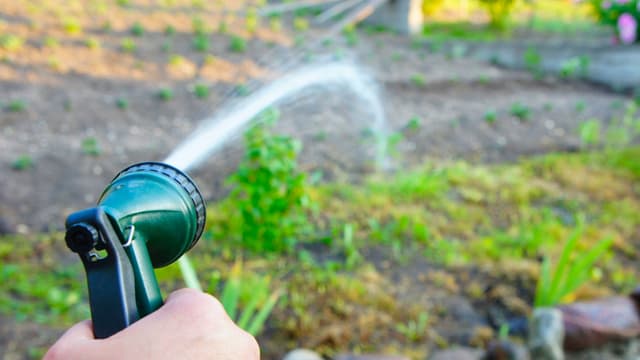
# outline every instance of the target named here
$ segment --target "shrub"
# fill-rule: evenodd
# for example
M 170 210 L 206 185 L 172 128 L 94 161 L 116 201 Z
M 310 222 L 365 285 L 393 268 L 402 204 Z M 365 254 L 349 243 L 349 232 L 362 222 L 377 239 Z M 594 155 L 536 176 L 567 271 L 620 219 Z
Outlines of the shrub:
M 489 24 L 491 28 L 502 31 L 507 29 L 509 24 L 509 18 L 514 6 L 516 2 L 515 0 L 480 0 L 480 4 L 486 9 L 490 18 L 490 22 Z
M 638 24 L 640 21 L 640 0 L 590 0 L 594 10 L 601 23 L 608 25 L 615 29 L 616 33 L 616 38 L 621 42 L 627 44 L 640 41 L 640 28 Z
M 289 137 L 274 135 L 269 128 L 278 118 L 278 112 L 272 109 L 266 111 L 258 117 L 258 123 L 245 134 L 246 151 L 244 159 L 237 170 L 229 179 L 229 183 L 233 188 L 230 197 L 235 203 L 240 215 L 240 230 L 242 243 L 247 249 L 258 252 L 277 252 L 292 251 L 299 238 L 310 228 L 306 211 L 311 204 L 307 191 L 305 174 L 297 169 L 297 156 L 300 150 L 300 143 Z

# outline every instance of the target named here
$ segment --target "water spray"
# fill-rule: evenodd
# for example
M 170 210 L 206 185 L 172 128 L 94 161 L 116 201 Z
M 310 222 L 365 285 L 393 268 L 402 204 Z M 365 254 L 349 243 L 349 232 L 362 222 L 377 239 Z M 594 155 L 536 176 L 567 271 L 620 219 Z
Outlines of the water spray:
M 206 215 L 204 200 L 195 183 L 183 171 L 164 163 L 146 162 L 130 166 L 120 172 L 104 191 L 96 207 L 73 213 L 67 218 L 65 240 L 69 248 L 80 256 L 86 272 L 94 336 L 98 338 L 106 338 L 125 328 L 142 317 L 158 309 L 163 303 L 159 287 L 153 269 L 169 265 L 174 262 L 195 245 L 203 232 Z

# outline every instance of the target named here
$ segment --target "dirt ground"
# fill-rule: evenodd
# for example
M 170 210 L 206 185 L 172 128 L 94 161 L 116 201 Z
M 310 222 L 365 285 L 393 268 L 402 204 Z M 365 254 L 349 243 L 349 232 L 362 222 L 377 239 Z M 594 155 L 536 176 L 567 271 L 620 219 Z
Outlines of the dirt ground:
M 210 49 L 204 53 L 193 50 L 189 13 L 176 15 L 143 7 L 133 9 L 134 15 L 122 15 L 119 10 L 110 16 L 112 31 L 102 30 L 102 22 L 86 20 L 84 34 L 66 34 L 54 17 L 41 10 L 30 15 L 22 5 L 7 2 L 0 6 L 1 32 L 18 34 L 27 40 L 20 50 L 0 50 L 0 138 L 0 233 L 25 233 L 62 229 L 67 213 L 93 205 L 105 186 L 120 169 L 135 162 L 163 159 L 199 125 L 203 119 L 222 107 L 237 84 L 266 75 L 273 76 L 287 70 L 280 64 L 303 51 L 293 45 L 293 36 L 263 29 L 250 40 L 245 54 L 229 51 L 229 35 L 210 34 Z M 628 97 L 588 83 L 551 78 L 535 79 L 529 73 L 504 69 L 466 57 L 455 58 L 429 50 L 428 46 L 415 46 L 411 39 L 388 33 L 370 34 L 359 30 L 356 46 L 345 46 L 343 38 L 312 51 L 322 54 L 341 53 L 343 57 L 355 59 L 377 82 L 390 131 L 405 134 L 391 160 L 396 167 L 416 165 L 429 158 L 460 158 L 482 162 L 514 161 L 521 156 L 559 150 L 578 150 L 577 124 L 594 117 L 605 121 L 624 110 L 618 105 Z M 366 107 L 355 95 L 333 88 L 328 91 L 318 90 L 283 105 L 279 128 L 300 138 L 304 144 L 302 166 L 307 169 L 323 169 L 326 179 L 353 179 L 372 170 L 372 141 L 365 131 L 371 126 Z M 225 195 L 223 182 L 242 156 L 239 137 L 192 173 L 208 200 Z M 32 345 L 41 345 L 58 334 L 58 330 L 36 331 L 29 324 L 16 325 L 9 319 L 1 318 L 0 337 L 10 359 L 16 339 L 30 337 Z M 134 53 L 123 53 L 119 45 L 135 18 L 144 14 L 144 37 L 135 39 L 138 47 Z M 513 104 L 518 102 L 531 108 L 531 118 L 524 122 L 509 114 Z M 212 91 L 208 99 L 197 99 L 191 87 L 200 82 L 210 85 Z M 33 166 L 20 171 L 11 166 L 23 154 L 33 159 Z M 82 144 L 88 138 L 95 138 L 100 149 L 98 155 L 87 154 Z M 161 87 L 170 87 L 176 96 L 168 101 L 160 101 L 155 94 Z M 483 118 L 488 110 L 497 111 L 497 121 L 491 126 Z M 168 38 L 161 29 L 173 21 L 178 32 Z M 12 111 L 6 106 L 16 99 L 25 103 L 23 111 Z M 98 39 L 101 47 L 93 50 L 82 43 L 88 37 Z M 45 46 L 45 34 L 60 39 L 57 47 Z M 419 117 L 422 126 L 413 130 L 407 128 L 410 118 Z M 115 106 L 119 98 L 129 102 L 126 110 Z M 170 64 L 171 54 L 179 54 L 184 59 Z M 172 48 L 168 52 L 162 49 L 168 41 Z

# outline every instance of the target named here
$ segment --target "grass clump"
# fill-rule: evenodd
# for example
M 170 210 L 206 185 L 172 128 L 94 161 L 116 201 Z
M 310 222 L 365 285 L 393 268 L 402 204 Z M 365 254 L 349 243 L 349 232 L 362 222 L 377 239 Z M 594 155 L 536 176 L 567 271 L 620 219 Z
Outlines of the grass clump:
M 247 40 L 239 36 L 233 36 L 231 37 L 230 42 L 229 49 L 233 52 L 239 53 L 243 53 L 246 51 L 247 47 Z
M 172 89 L 168 88 L 164 87 L 166 88 L 162 88 L 156 92 L 156 97 L 162 101 L 166 102 L 172 100 L 174 97 L 174 93 Z
M 33 167 L 34 163 L 33 159 L 31 156 L 27 155 L 21 155 L 13 161 L 11 165 L 12 169 L 16 170 L 17 171 L 23 171 Z

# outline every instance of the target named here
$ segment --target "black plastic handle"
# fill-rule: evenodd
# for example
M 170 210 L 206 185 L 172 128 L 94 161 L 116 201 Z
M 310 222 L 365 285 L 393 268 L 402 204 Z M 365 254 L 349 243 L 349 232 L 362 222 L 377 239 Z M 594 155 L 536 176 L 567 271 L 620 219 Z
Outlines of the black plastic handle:
M 87 277 L 90 304 L 94 336 L 99 339 L 108 337 L 120 331 L 139 319 L 135 295 L 135 282 L 132 266 L 126 254 L 121 241 L 122 235 L 111 222 L 109 217 L 102 208 L 98 207 L 77 212 L 67 218 L 65 239 L 68 247 L 79 255 L 84 265 Z M 99 250 L 106 250 L 106 256 L 100 256 Z

